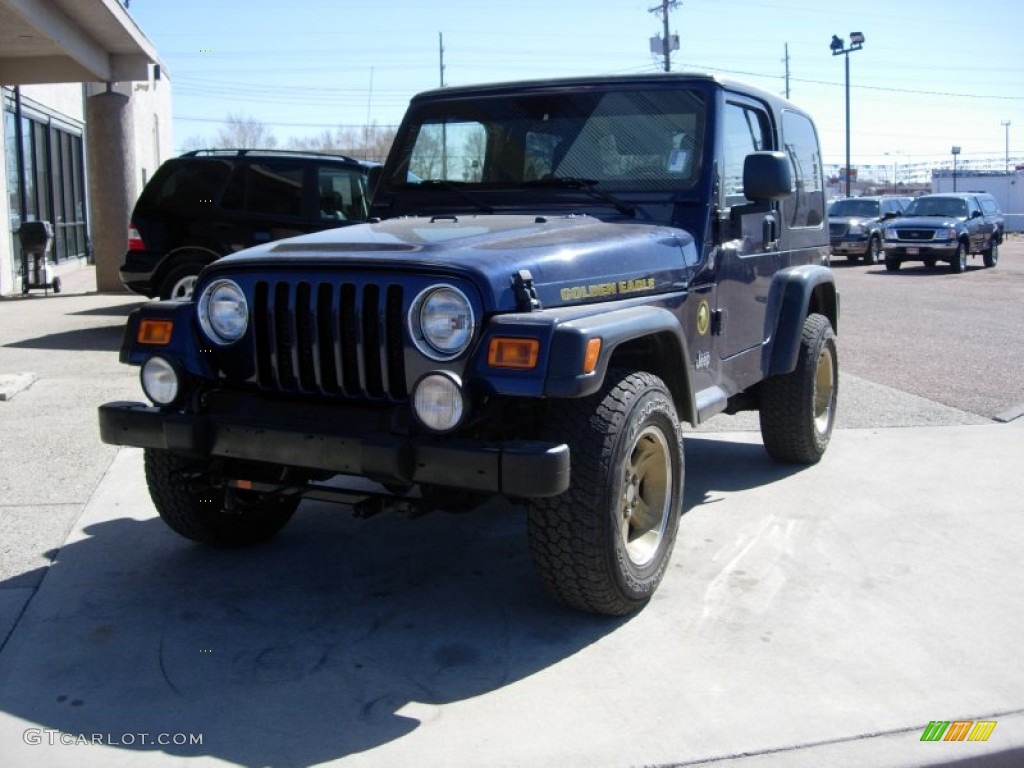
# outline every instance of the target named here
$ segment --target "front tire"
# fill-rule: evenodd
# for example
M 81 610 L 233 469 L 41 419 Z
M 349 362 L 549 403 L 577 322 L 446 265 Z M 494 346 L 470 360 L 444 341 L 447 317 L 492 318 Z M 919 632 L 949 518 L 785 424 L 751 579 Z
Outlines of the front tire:
M 297 498 L 282 499 L 237 491 L 236 510 L 225 511 L 226 490 L 213 486 L 207 469 L 202 463 L 186 459 L 165 451 L 144 449 L 145 474 L 150 495 L 159 515 L 169 527 L 181 536 L 200 543 L 220 547 L 244 547 L 265 541 L 278 532 L 291 518 L 299 502 Z
M 551 593 L 565 604 L 582 611 L 610 615 L 626 615 L 647 604 L 666 572 L 681 515 L 684 465 L 681 429 L 671 396 L 663 382 L 649 372 L 609 372 L 602 390 L 590 397 L 562 402 L 553 410 L 550 431 L 570 443 L 572 481 L 569 490 L 557 497 L 530 501 L 527 532 L 534 563 Z
M 835 337 L 829 320 L 821 314 L 811 314 L 804 320 L 797 365 L 791 373 L 769 377 L 761 384 L 760 407 L 760 428 L 766 450 L 774 460 L 791 463 L 813 464 L 819 461 L 827 448 L 834 425 L 838 391 L 838 361 Z
M 962 273 L 967 269 L 968 255 L 968 249 L 966 241 L 958 241 L 957 250 L 950 263 L 950 268 L 953 273 Z
M 882 246 L 880 238 L 876 236 L 872 236 L 869 241 L 869 245 L 864 257 L 866 263 L 873 265 L 877 264 L 882 260 L 883 256 Z

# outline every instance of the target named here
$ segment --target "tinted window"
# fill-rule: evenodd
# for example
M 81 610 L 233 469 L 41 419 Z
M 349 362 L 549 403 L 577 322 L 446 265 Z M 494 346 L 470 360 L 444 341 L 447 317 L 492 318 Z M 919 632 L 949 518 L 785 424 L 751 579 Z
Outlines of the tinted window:
M 265 215 L 299 217 L 302 212 L 302 184 L 304 168 L 302 163 L 292 161 L 274 162 L 262 162 L 258 161 L 240 165 L 225 192 L 221 207 Z
M 962 198 L 942 197 L 922 197 L 913 201 L 906 210 L 906 214 L 910 216 L 935 216 L 963 218 L 967 216 L 967 204 Z
M 139 200 L 139 205 L 149 208 L 172 208 L 177 211 L 192 212 L 207 210 L 217 196 L 232 167 L 229 162 L 215 160 L 183 159 L 166 163 L 160 168 L 145 188 Z
M 879 216 L 879 201 L 863 199 L 850 198 L 841 200 L 835 201 L 829 206 L 829 215 L 841 217 L 875 218 Z
M 795 194 L 783 200 L 783 214 L 790 227 L 808 227 L 819 226 L 823 223 L 825 207 L 821 159 L 816 133 L 810 120 L 801 114 L 788 111 L 783 113 L 782 130 L 784 147 L 790 161 Z M 872 205 L 877 217 L 877 201 Z
M 1000 213 L 998 205 L 993 198 L 980 198 L 979 201 L 985 214 L 990 215 L 996 215 Z
M 723 182 L 726 198 L 726 204 L 730 206 L 747 202 L 743 192 L 743 167 L 746 156 L 752 152 L 771 149 L 770 143 L 767 138 L 770 134 L 767 116 L 763 111 L 739 104 L 730 103 L 726 105 L 724 127 L 724 157 Z

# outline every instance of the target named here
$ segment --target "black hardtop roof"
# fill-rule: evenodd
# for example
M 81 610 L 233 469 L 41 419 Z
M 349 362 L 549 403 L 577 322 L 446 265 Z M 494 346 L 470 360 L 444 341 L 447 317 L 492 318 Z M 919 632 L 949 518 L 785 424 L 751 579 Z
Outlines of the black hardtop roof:
M 499 96 L 528 91 L 542 92 L 551 90 L 630 85 L 642 86 L 646 85 L 663 86 L 669 83 L 683 84 L 692 83 L 710 84 L 752 95 L 778 108 L 785 108 L 800 112 L 805 111 L 786 99 L 745 82 L 708 73 L 693 72 L 651 73 L 623 75 L 598 75 L 499 82 L 437 88 L 422 92 L 413 97 L 412 102 L 481 96 Z

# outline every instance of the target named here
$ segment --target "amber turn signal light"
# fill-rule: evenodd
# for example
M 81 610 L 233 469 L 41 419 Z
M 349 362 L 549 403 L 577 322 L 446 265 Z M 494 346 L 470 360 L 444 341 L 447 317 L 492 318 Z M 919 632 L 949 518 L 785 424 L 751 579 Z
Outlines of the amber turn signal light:
M 490 342 L 488 350 L 488 364 L 493 367 L 502 368 L 525 369 L 532 369 L 536 367 L 538 361 L 540 344 L 538 339 L 494 337 Z
M 593 338 L 588 340 L 586 347 L 583 373 L 588 374 L 592 373 L 596 369 L 603 341 L 599 338 Z
M 173 322 L 169 320 L 156 320 L 149 319 L 142 320 L 138 328 L 136 339 L 138 343 L 150 345 L 165 345 L 170 343 L 173 329 Z

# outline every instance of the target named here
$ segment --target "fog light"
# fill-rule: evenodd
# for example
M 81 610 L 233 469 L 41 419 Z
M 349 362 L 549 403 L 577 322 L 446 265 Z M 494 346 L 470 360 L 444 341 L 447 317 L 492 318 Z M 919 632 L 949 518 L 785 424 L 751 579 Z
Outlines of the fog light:
M 177 399 L 180 390 L 178 373 L 171 363 L 160 357 L 151 357 L 142 365 L 141 374 L 141 381 L 144 392 L 151 401 L 158 405 L 165 406 L 171 404 Z
M 413 407 L 415 415 L 424 426 L 432 431 L 443 432 L 450 431 L 459 425 L 465 412 L 465 402 L 460 379 L 453 374 L 446 372 L 436 372 L 424 376 L 415 386 L 413 398 Z

